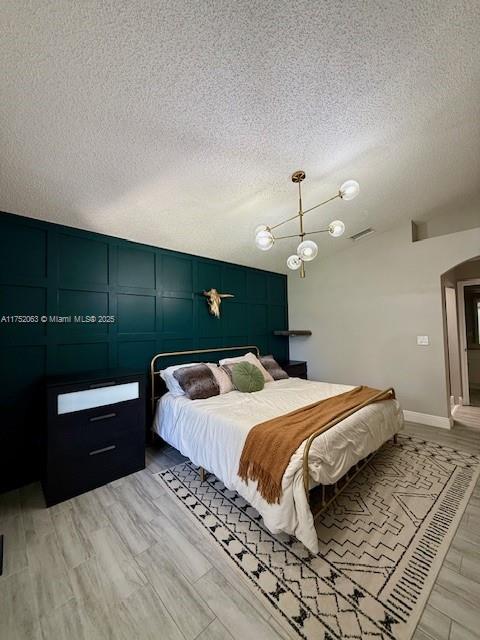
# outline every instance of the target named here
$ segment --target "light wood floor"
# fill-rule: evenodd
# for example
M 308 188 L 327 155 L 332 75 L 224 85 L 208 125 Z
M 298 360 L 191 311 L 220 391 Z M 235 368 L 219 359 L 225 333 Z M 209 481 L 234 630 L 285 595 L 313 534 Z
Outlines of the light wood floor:
M 291 638 L 289 630 L 272 618 L 246 580 L 231 567 L 223 553 L 179 507 L 152 474 L 184 459 L 170 447 L 147 451 L 148 469 L 46 510 L 38 483 L 0 496 L 0 531 L 6 535 L 5 571 L 0 580 L 0 639 L 5 640 L 33 639 L 58 640 L 134 639 L 191 640 L 274 640 Z M 418 640 L 472 640 L 479 637 L 480 621 L 480 489 L 477 485 L 438 578 L 414 638 Z M 474 430 L 458 426 L 451 431 L 408 424 L 407 432 L 461 449 L 480 453 L 480 437 Z
M 453 415 L 455 422 L 457 425 L 480 429 L 480 406 L 458 406 Z

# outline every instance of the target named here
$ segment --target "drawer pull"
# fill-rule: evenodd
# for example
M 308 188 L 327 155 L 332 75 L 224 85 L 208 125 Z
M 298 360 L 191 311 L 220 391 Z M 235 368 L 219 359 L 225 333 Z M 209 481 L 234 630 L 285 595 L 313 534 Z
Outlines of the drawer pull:
M 109 381 L 105 382 L 96 383 L 89 385 L 89 389 L 93 389 L 111 386 L 113 386 L 117 383 L 114 381 Z
M 89 452 L 90 457 L 91 456 L 103 453 L 109 451 L 114 450 L 116 447 L 116 445 L 111 445 L 109 446 Z
M 104 414 L 99 416 L 95 416 L 90 418 L 89 419 L 90 422 L 94 422 L 112 418 L 116 417 L 117 414 L 113 412 L 112 413 Z

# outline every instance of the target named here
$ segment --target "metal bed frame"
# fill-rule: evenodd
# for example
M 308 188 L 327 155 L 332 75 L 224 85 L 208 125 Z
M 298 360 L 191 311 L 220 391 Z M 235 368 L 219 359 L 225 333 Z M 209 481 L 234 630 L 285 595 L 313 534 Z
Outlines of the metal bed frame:
M 302 473 L 304 489 L 314 516 L 317 517 L 331 505 L 353 480 L 368 464 L 378 451 L 374 451 L 356 464 L 338 481 L 332 485 L 317 485 L 311 489 L 310 482 L 309 466 L 308 462 L 310 449 L 316 437 L 362 408 L 373 402 L 393 398 L 395 393 L 392 387 L 378 393 L 371 399 L 343 413 L 316 431 L 306 440 L 303 455 Z M 153 419 L 155 411 L 155 403 L 163 395 L 156 392 L 157 387 L 156 382 L 161 373 L 157 368 L 158 359 L 169 357 L 213 353 L 241 351 L 255 351 L 257 356 L 260 356 L 260 349 L 255 345 L 240 346 L 168 352 L 156 354 L 152 359 L 150 365 L 150 376 L 151 410 Z M 205 469 L 199 467 L 199 474 L 202 482 L 205 478 Z M 393 438 L 393 444 L 397 442 L 396 434 Z

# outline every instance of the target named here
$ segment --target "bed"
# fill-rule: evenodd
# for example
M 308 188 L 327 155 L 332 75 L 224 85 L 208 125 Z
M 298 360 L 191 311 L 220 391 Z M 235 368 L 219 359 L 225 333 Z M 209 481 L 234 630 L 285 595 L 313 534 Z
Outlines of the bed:
M 319 551 L 309 493 L 315 486 L 323 487 L 321 502 L 323 509 L 327 504 L 324 487 L 342 488 L 386 441 L 395 437 L 403 425 L 403 415 L 397 400 L 389 399 L 369 404 L 337 423 L 327 431 L 302 443 L 291 458 L 283 477 L 281 501 L 277 504 L 268 504 L 257 490 L 255 481 L 244 482 L 237 474 L 243 447 L 248 433 L 257 424 L 320 400 L 343 393 L 354 388 L 350 386 L 292 378 L 265 383 L 264 389 L 255 393 L 242 393 L 235 391 L 201 400 L 190 400 L 184 396 L 174 396 L 169 392 L 156 396 L 155 376 L 158 358 L 172 353 L 157 355 L 152 362 L 152 405 L 155 409 L 152 430 L 160 437 L 190 459 L 193 463 L 213 474 L 223 482 L 228 489 L 238 491 L 261 515 L 267 528 L 273 533 L 285 532 L 297 538 L 314 554 Z M 193 353 L 209 353 L 226 349 L 194 351 Z

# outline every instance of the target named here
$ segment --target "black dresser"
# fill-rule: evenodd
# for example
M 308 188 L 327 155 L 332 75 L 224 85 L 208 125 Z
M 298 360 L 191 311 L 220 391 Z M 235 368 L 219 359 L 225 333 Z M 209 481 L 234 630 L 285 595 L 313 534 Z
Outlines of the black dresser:
M 124 370 L 112 369 L 91 372 L 70 376 L 52 377 L 47 380 L 47 418 L 42 483 L 47 507 L 144 468 L 145 464 L 145 374 Z
M 291 360 L 286 362 L 281 363 L 282 367 L 290 377 L 296 377 L 304 379 L 307 379 L 307 361 L 299 361 Z

